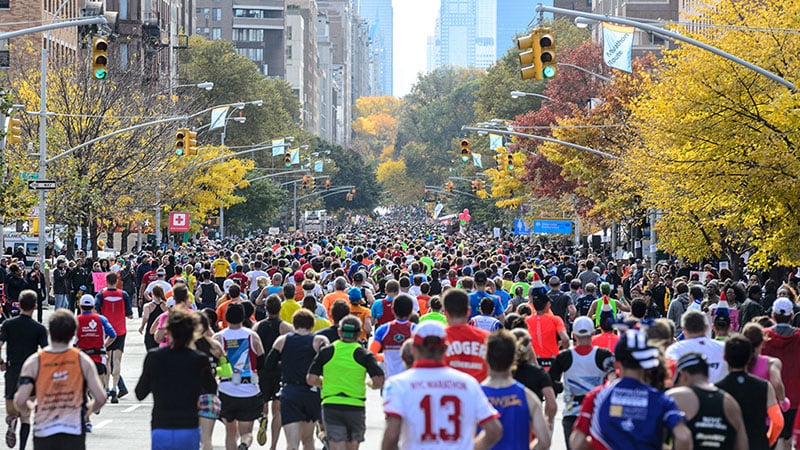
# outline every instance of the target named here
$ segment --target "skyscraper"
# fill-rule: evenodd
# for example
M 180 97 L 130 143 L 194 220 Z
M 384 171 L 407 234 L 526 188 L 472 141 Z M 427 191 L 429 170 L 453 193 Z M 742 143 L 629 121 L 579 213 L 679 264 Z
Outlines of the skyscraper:
M 497 4 L 496 21 L 496 59 L 502 58 L 509 49 L 516 46 L 515 37 L 529 30 L 529 25 L 537 16 L 534 3 L 515 0 L 496 0 Z M 540 1 L 543 5 L 553 6 L 553 1 L 551 0 Z
M 380 62 L 380 93 L 384 95 L 392 95 L 393 91 L 393 15 L 392 0 L 358 0 L 358 15 L 369 23 L 369 35 L 371 43 L 372 58 Z
M 476 40 L 477 29 L 476 24 L 476 0 L 441 0 L 436 40 L 437 52 L 437 67 L 451 65 L 466 67 L 475 66 Z

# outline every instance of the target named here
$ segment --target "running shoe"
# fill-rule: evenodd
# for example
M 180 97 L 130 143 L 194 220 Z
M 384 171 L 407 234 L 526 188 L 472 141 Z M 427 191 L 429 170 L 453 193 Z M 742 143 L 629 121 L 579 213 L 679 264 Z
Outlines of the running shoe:
M 85 432 L 87 433 L 91 433 L 92 431 L 92 426 L 91 422 L 87 422 L 85 425 Z
M 5 438 L 6 444 L 9 448 L 15 447 L 17 442 L 16 429 L 18 418 L 17 416 L 7 416 L 6 421 L 8 428 Z
M 119 403 L 117 391 L 116 390 L 112 390 L 110 393 L 111 396 L 110 403 L 114 404 L 118 404 Z
M 127 395 L 130 392 L 126 389 L 121 389 L 118 394 L 118 398 L 120 399 Z
M 267 434 L 266 436 L 268 422 L 268 418 L 263 416 L 259 420 L 259 426 L 257 434 L 257 441 L 260 446 L 266 445 L 267 439 Z
M 237 450 L 248 450 L 248 445 L 244 443 L 240 443 L 237 448 Z

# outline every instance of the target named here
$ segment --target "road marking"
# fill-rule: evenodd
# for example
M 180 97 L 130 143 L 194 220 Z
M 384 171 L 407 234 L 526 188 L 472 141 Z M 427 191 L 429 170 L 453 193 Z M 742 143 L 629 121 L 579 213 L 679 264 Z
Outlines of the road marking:
M 93 425 L 92 430 L 96 430 L 101 428 L 104 427 L 112 422 L 111 418 L 107 420 L 105 420 Z
M 145 405 L 141 404 L 136 404 L 126 408 L 121 411 L 123 413 L 128 413 L 133 411 Z

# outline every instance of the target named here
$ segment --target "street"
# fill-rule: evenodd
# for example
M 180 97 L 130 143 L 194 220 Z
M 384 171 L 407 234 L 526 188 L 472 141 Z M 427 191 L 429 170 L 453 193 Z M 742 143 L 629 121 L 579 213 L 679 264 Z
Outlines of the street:
M 87 450 L 139 450 L 150 447 L 150 421 L 153 399 L 149 397 L 140 402 L 136 400 L 133 390 L 139 378 L 145 353 L 143 338 L 136 332 L 140 319 L 127 320 L 128 332 L 122 366 L 122 375 L 131 392 L 117 404 L 106 403 L 100 414 L 92 416 L 93 432 L 87 435 Z M 360 448 L 367 450 L 379 449 L 383 437 L 384 421 L 381 398 L 378 391 L 367 390 L 367 432 L 365 441 Z M 561 406 L 559 401 L 559 413 L 556 417 L 556 431 L 553 435 L 553 449 L 565 449 L 560 422 L 560 410 Z M 213 435 L 214 450 L 224 450 L 224 426 L 218 422 Z M 282 434 L 278 448 L 285 448 Z M 253 448 L 262 448 L 254 440 Z M 321 443 L 317 441 L 316 449 L 322 449 Z M 52 310 L 47 310 L 45 314 L 45 321 Z M 26 447 L 32 449 L 32 441 Z M 4 379 L 0 379 L 0 383 L 4 383 Z

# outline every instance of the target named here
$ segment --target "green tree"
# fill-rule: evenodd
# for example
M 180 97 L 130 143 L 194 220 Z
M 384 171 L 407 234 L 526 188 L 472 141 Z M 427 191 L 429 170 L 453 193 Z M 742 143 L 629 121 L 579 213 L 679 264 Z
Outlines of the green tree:
M 331 179 L 331 189 L 341 186 L 351 185 L 355 186 L 356 192 L 352 202 L 347 202 L 344 193 L 332 195 L 325 197 L 325 204 L 327 209 L 332 210 L 344 208 L 365 212 L 369 212 L 378 205 L 380 194 L 379 188 L 374 167 L 365 163 L 362 157 L 357 153 L 332 144 L 322 142 L 317 146 L 318 152 L 330 152 L 329 157 L 335 165 Z
M 233 194 L 245 200 L 228 208 L 225 213 L 226 227 L 234 233 L 242 234 L 260 229 L 266 229 L 275 219 L 281 206 L 285 204 L 287 200 L 286 192 L 270 180 L 264 179 L 250 183 L 247 187 L 236 189 Z

